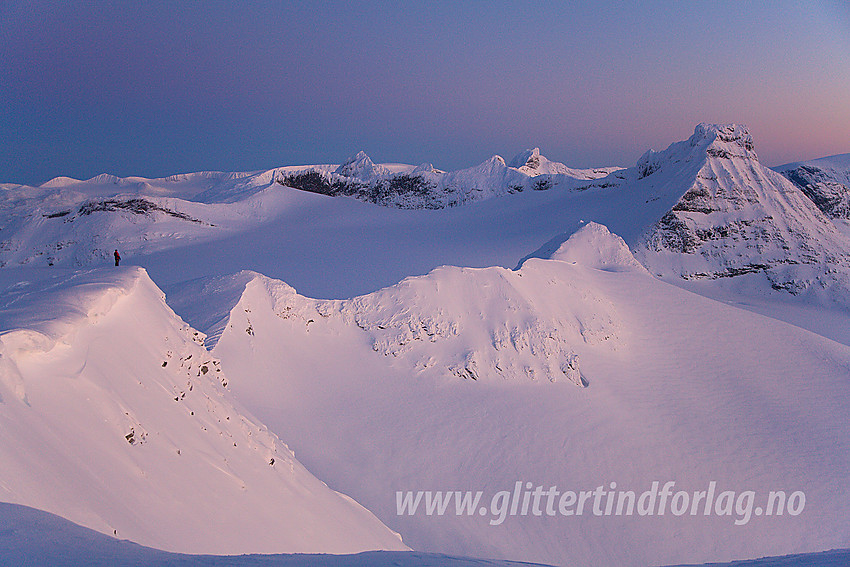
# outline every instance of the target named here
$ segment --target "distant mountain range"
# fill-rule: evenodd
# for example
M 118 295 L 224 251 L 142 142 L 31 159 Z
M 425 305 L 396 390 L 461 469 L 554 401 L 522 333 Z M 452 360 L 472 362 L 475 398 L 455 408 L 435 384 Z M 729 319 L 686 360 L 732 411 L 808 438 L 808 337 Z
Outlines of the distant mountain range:
M 285 186 L 329 196 L 344 196 L 393 208 L 412 209 L 447 209 L 527 192 L 571 193 L 571 217 L 598 221 L 625 237 L 641 261 L 658 276 L 695 280 L 755 275 L 775 289 L 795 294 L 813 295 L 842 304 L 850 285 L 850 232 L 842 224 L 850 202 L 850 159 L 845 155 L 777 168 L 785 177 L 760 164 L 749 132 L 743 127 L 700 124 L 691 138 L 659 152 L 648 151 L 633 168 L 573 169 L 543 157 L 537 147 L 521 153 L 508 163 L 498 155 L 471 169 L 444 173 L 430 165 L 375 164 L 363 151 L 340 165 L 290 166 L 258 173 L 195 173 L 159 179 L 125 178 L 103 175 L 83 182 L 60 177 L 37 187 L 3 185 L 0 202 L 0 266 L 32 265 L 83 266 L 104 261 L 115 247 L 141 254 L 228 237 L 275 220 L 293 199 L 282 190 Z M 541 216 L 564 215 L 563 211 L 540 211 Z

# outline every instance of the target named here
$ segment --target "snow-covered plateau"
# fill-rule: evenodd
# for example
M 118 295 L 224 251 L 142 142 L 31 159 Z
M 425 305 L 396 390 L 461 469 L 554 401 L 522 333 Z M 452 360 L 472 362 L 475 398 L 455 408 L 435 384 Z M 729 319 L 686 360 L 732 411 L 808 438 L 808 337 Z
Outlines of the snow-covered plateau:
M 844 155 L 770 169 L 760 164 L 751 135 L 744 126 L 700 124 L 689 139 L 643 155 L 635 166 L 573 169 L 529 149 L 508 162 L 497 155 L 467 170 L 444 172 L 430 165 L 376 164 L 362 151 L 342 164 L 289 166 L 253 173 L 202 172 L 155 179 L 98 176 L 85 182 L 61 177 L 37 187 L 0 184 L 0 502 L 0 561 L 61 564 L 506 565 L 512 560 L 557 565 L 665 565 L 741 561 L 740 565 L 846 565 L 850 539 L 850 256 L 847 209 L 850 163 Z M 481 494 L 480 504 L 463 509 L 431 500 L 437 494 Z M 654 490 L 653 511 L 627 502 Z M 111 266 L 115 248 L 123 257 L 120 267 Z M 781 513 L 770 493 L 783 493 Z

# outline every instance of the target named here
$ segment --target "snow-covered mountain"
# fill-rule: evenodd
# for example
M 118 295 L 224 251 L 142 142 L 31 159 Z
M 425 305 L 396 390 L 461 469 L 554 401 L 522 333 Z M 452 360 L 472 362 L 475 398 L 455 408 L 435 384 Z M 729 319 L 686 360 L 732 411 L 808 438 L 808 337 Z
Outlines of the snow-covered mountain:
M 105 174 L 83 181 L 58 177 L 38 187 L 0 185 L 0 267 L 25 265 L 48 266 L 86 266 L 107 260 L 115 247 L 131 254 L 152 252 L 222 239 L 270 221 L 296 200 L 283 186 L 290 186 L 313 193 L 350 196 L 368 202 L 405 209 L 439 209 L 526 190 L 573 187 L 580 181 L 600 177 L 617 168 L 574 170 L 565 167 L 555 175 L 540 176 L 540 172 L 508 167 L 498 155 L 475 167 L 446 173 L 426 163 L 417 167 L 398 164 L 377 165 L 362 151 L 341 165 L 288 166 L 262 172 L 246 173 L 200 172 L 157 179 L 121 178 Z
M 656 280 L 635 261 L 623 242 L 599 225 L 588 225 L 563 245 L 553 259 L 529 258 L 519 270 L 444 267 L 380 291 L 348 300 L 316 300 L 299 295 L 287 284 L 251 273 L 194 283 L 186 293 L 171 296 L 178 313 L 201 313 L 203 304 L 219 306 L 207 322 L 218 338 L 212 351 L 231 378 L 234 394 L 274 430 L 285 432 L 309 469 L 362 502 L 415 549 L 563 564 L 639 565 L 700 562 L 846 547 L 850 503 L 843 490 L 850 451 L 845 405 L 850 401 L 850 348 L 786 324 L 704 298 Z M 523 484 L 587 491 L 601 485 L 643 491 L 655 480 L 672 481 L 684 491 L 704 490 L 714 480 L 721 490 L 754 490 L 762 499 L 771 489 L 805 492 L 806 514 L 743 519 L 730 510 L 729 515 L 659 515 L 556 517 L 517 514 L 494 526 L 489 497 Z M 397 491 L 482 490 L 486 514 L 398 514 Z
M 737 125 L 723 126 L 700 124 L 688 141 L 675 143 L 662 152 L 647 152 L 635 167 L 623 172 L 622 190 L 637 191 L 649 202 L 675 203 L 634 242 L 638 259 L 653 272 L 663 276 L 677 276 L 686 280 L 727 278 L 758 273 L 774 288 L 792 293 L 826 296 L 845 305 L 850 287 L 850 240 L 795 186 L 782 176 L 759 163 L 750 134 L 745 127 Z
M 206 552 L 321 551 L 404 548 L 392 529 L 415 549 L 566 564 L 637 565 L 712 561 L 850 547 L 845 471 L 850 469 L 847 418 L 850 334 L 850 231 L 840 215 L 823 214 L 811 195 L 759 163 L 750 134 L 743 126 L 701 124 L 689 139 L 643 156 L 634 167 L 574 170 L 527 149 L 508 163 L 498 155 L 470 169 L 444 173 L 430 165 L 376 164 L 363 152 L 341 164 L 290 166 L 254 173 L 203 172 L 158 179 L 99 177 L 84 182 L 60 177 L 39 187 L 0 185 L 0 499 L 54 512 L 100 531 L 164 549 Z M 580 492 L 616 485 L 640 493 L 656 481 L 674 481 L 677 490 L 754 491 L 754 507 L 772 489 L 806 494 L 802 514 L 762 517 L 753 509 L 725 514 L 558 516 L 517 513 L 495 524 L 492 505 L 477 514 L 398 513 L 397 491 L 483 491 L 485 500 L 522 482 Z M 123 253 L 122 269 L 109 266 L 115 247 Z M 280 438 L 297 450 L 303 468 Z
M 806 161 L 787 164 L 774 169 L 786 177 L 801 189 L 815 204 L 825 214 L 833 218 L 850 219 L 850 153 Z
M 163 295 L 140 267 L 77 273 L 46 285 L 21 281 L 2 296 L 0 344 L 0 500 L 46 510 L 93 529 L 161 549 L 197 553 L 292 552 L 353 552 L 374 549 L 406 549 L 399 538 L 353 500 L 333 491 L 306 470 L 286 445 L 233 399 L 219 361 L 203 348 L 203 336 L 180 320 L 165 303 Z
M 341 224 L 346 228 L 335 240 L 352 239 L 353 226 L 372 216 L 362 235 L 381 222 L 388 242 L 405 254 L 372 268 L 377 275 L 394 265 L 410 264 L 359 293 L 387 285 L 411 273 L 424 273 L 443 262 L 462 265 L 512 265 L 537 245 L 562 233 L 560 243 L 583 221 L 597 220 L 625 238 L 640 260 L 657 275 L 682 282 L 732 278 L 788 293 L 814 296 L 826 303 L 844 305 L 850 278 L 850 230 L 822 212 L 806 194 L 782 176 L 759 163 L 749 131 L 738 125 L 723 126 L 700 124 L 691 137 L 660 152 L 647 152 L 634 167 L 573 170 L 542 157 L 537 148 L 521 153 L 508 165 L 498 155 L 473 168 L 445 173 L 430 166 L 375 165 L 363 151 L 341 165 L 291 166 L 253 174 L 200 173 L 155 180 L 101 176 L 83 183 L 61 178 L 38 188 L 5 186 L 0 213 L 0 266 L 85 266 L 106 261 L 115 247 L 128 257 L 171 251 L 178 255 L 188 248 L 227 241 L 240 248 L 250 232 L 270 229 L 301 251 L 300 241 L 322 242 Z M 290 280 L 290 273 L 276 273 L 276 266 L 294 266 L 288 246 L 264 251 L 262 262 L 239 260 L 231 272 L 246 268 Z M 417 212 L 371 213 L 353 203 L 327 204 L 320 195 L 347 196 L 397 209 L 440 209 L 425 217 Z M 425 243 L 451 225 L 471 233 L 469 245 L 457 247 L 458 234 L 442 243 Z M 330 216 L 323 226 L 305 225 L 305 219 Z M 505 248 L 506 238 L 520 238 L 516 248 Z M 488 254 L 457 253 L 476 247 Z M 831 170 L 836 178 L 840 159 L 834 158 Z M 373 239 L 365 238 L 362 245 L 376 250 Z M 368 258 L 372 252 L 359 250 L 360 257 Z

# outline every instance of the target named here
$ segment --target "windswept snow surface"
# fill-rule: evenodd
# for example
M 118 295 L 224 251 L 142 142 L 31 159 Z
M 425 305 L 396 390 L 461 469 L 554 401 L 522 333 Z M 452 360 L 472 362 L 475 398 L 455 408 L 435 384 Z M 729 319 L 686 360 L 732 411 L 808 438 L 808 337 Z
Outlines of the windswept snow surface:
M 399 537 L 381 524 L 371 513 L 312 476 L 277 437 L 237 404 L 227 389 L 227 379 L 218 361 L 203 348 L 203 335 L 191 329 L 168 308 L 160 291 L 140 267 L 79 272 L 58 283 L 30 284 L 24 280 L 2 295 L 0 342 L 0 500 L 44 509 L 96 530 L 166 550 L 213 553 L 272 552 L 352 552 L 373 549 L 406 549 Z
M 523 565 L 533 567 L 531 564 L 456 557 L 439 554 L 381 551 L 344 555 L 295 554 L 222 556 L 177 554 L 141 546 L 132 542 L 104 535 L 72 523 L 60 517 L 22 506 L 0 503 L 0 564 L 5 565 L 67 567 L 179 566 L 184 567 L 260 567 L 264 566 L 303 567 L 507 567 Z
M 0 565 L 49 565 L 55 567 L 111 567 L 138 566 L 229 567 L 257 567 L 268 566 L 291 567 L 497 567 L 525 566 L 534 567 L 532 563 L 466 558 L 418 552 L 365 552 L 354 555 L 320 555 L 316 554 L 219 556 L 175 554 L 141 546 L 128 541 L 103 535 L 48 513 L 17 505 L 0 503 Z M 712 565 L 718 567 L 844 567 L 850 560 L 850 551 L 836 550 L 827 552 Z
M 417 167 L 400 164 L 377 165 L 362 151 L 341 165 L 288 166 L 262 172 L 244 173 L 203 172 L 152 179 L 136 177 L 120 178 L 106 173 L 84 181 L 59 177 L 37 187 L 0 184 L 0 266 L 87 266 L 105 261 L 115 247 L 124 251 L 126 257 L 223 239 L 265 224 L 274 217 L 287 224 L 288 218 L 278 218 L 285 212 L 302 220 L 312 218 L 303 208 L 316 201 L 286 189 L 287 183 L 316 192 L 348 195 L 363 200 L 401 208 L 443 208 L 532 189 L 573 188 L 585 180 L 603 176 L 617 168 L 578 170 L 546 166 L 546 179 L 531 179 L 543 172 L 508 167 L 499 155 L 473 168 L 446 173 L 426 163 Z M 289 181 L 309 171 L 335 187 L 318 188 Z
M 695 295 L 657 280 L 636 265 L 622 240 L 591 224 L 562 247 L 564 260 L 529 258 L 518 271 L 445 267 L 371 294 L 341 301 L 314 300 L 297 294 L 289 285 L 258 275 L 216 280 L 209 289 L 245 286 L 213 351 L 223 364 L 241 401 L 275 430 L 284 432 L 310 470 L 360 501 L 417 550 L 571 565 L 649 565 L 719 561 L 848 547 L 850 499 L 845 489 L 850 462 L 850 437 L 846 407 L 850 399 L 850 348 L 799 328 Z M 517 483 L 579 492 L 615 486 L 641 494 L 654 482 L 675 482 L 675 491 L 706 491 L 714 480 L 718 491 L 756 491 L 750 511 L 685 515 L 593 514 L 589 503 L 582 516 L 519 514 L 498 520 L 490 499 L 501 491 L 513 492 Z M 397 491 L 483 491 L 483 512 L 456 515 L 453 502 L 446 513 L 398 513 Z M 760 516 L 770 491 L 804 492 L 806 509 L 798 515 Z
M 534 150 L 521 153 L 509 167 L 499 155 L 469 169 L 445 173 L 430 166 L 376 165 L 362 152 L 342 165 L 293 166 L 252 174 L 197 173 L 157 180 L 103 176 L 82 183 L 62 178 L 38 188 L 4 186 L 0 228 L 0 263 L 9 268 L 24 266 L 86 266 L 107 262 L 114 247 L 121 249 L 126 262 L 143 264 L 162 287 L 209 275 L 228 275 L 247 268 L 285 281 L 307 295 L 328 298 L 351 297 L 391 285 L 408 276 L 425 274 L 439 265 L 512 267 L 547 240 L 552 251 L 586 221 L 596 221 L 621 235 L 651 272 L 677 284 L 707 280 L 717 281 L 716 289 L 735 288 L 735 293 L 790 295 L 846 311 L 850 285 L 850 230 L 841 219 L 830 219 L 793 183 L 759 163 L 751 136 L 744 126 L 700 124 L 691 137 L 660 152 L 647 152 L 632 169 L 603 168 L 569 173 L 536 173 L 527 162 L 544 169 L 553 164 Z M 317 176 L 301 192 L 284 186 L 295 175 L 312 172 Z M 315 186 L 316 179 L 343 185 Z M 329 198 L 321 192 L 345 196 Z

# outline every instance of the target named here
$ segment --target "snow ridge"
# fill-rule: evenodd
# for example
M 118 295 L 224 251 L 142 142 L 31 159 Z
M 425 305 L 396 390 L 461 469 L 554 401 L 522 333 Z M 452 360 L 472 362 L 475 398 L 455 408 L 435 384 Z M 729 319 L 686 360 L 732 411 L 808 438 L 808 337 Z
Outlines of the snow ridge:
M 359 332 L 375 354 L 415 369 L 418 373 L 443 379 L 498 383 L 520 381 L 568 382 L 587 387 L 590 379 L 579 369 L 580 351 L 589 348 L 609 350 L 621 347 L 618 316 L 604 296 L 565 277 L 556 279 L 548 275 L 548 260 L 530 260 L 518 272 L 501 268 L 474 269 L 443 266 L 424 276 L 407 278 L 398 284 L 371 294 L 347 300 L 317 300 L 302 296 L 286 283 L 257 274 L 242 274 L 229 278 L 220 278 L 203 286 L 208 289 L 230 289 L 243 285 L 245 291 L 229 313 L 224 332 L 252 337 L 256 330 L 257 312 L 270 311 L 294 333 L 343 328 Z M 613 254 L 622 269 L 635 269 L 635 260 L 625 260 L 622 254 Z M 548 281 L 549 293 L 542 295 L 535 291 L 543 279 Z M 194 293 L 187 293 L 182 308 L 198 300 Z M 580 269 L 564 265 L 567 271 Z
M 82 272 L 63 285 L 19 298 L 0 313 L 0 422 L 0 460 L 4 468 L 0 499 L 49 511 L 91 528 L 165 550 L 229 554 L 247 552 L 351 552 L 372 549 L 406 549 L 398 537 L 353 500 L 333 491 L 303 468 L 287 445 L 233 401 L 221 363 L 203 347 L 203 335 L 189 327 L 167 307 L 162 293 L 140 267 Z M 233 518 L 239 518 L 239 529 L 234 529 Z
M 589 222 L 575 233 L 554 252 L 550 255 L 550 259 L 576 263 L 589 267 L 609 271 L 635 271 L 643 273 L 649 273 L 635 258 L 622 238 L 613 234 L 603 225 L 593 222 Z

